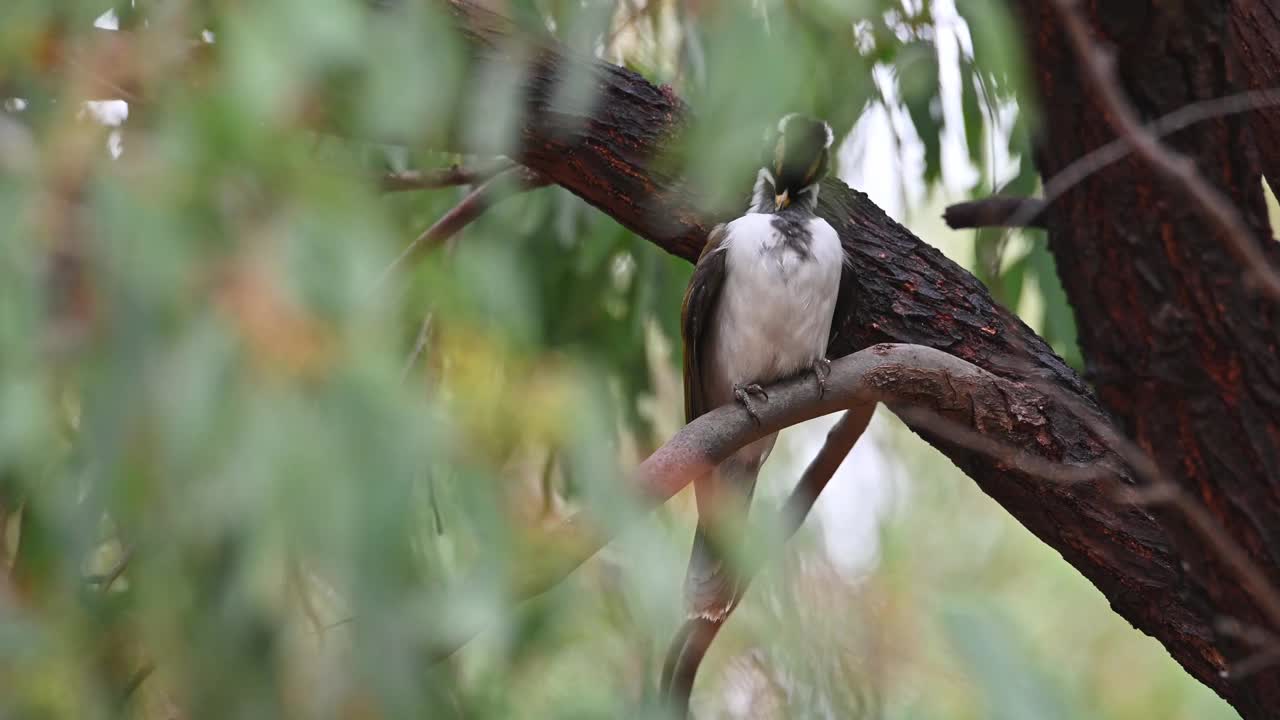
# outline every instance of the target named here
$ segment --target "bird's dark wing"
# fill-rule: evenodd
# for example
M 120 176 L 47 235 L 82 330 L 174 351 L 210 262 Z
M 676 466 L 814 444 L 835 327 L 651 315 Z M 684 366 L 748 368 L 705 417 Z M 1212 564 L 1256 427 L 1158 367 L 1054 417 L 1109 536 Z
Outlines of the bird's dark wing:
M 703 363 L 707 361 L 704 347 L 709 328 L 714 321 L 716 308 L 725 277 L 725 253 L 726 226 L 721 224 L 712 229 L 697 262 L 683 300 L 681 333 L 684 345 L 683 366 L 686 421 L 690 421 L 712 409 L 706 396 L 703 377 Z
M 704 498 L 716 494 L 702 491 L 724 481 L 718 469 L 697 481 L 699 518 L 685 584 L 686 601 L 690 619 L 669 646 L 660 684 L 660 693 L 676 710 L 676 717 L 685 717 L 694 674 L 709 640 L 704 634 L 709 627 L 712 635 L 734 600 L 736 586 L 721 553 L 710 540 L 709 518 Z M 712 230 L 700 255 L 684 297 L 681 332 L 684 345 L 684 381 L 686 420 L 691 421 L 712 409 L 705 380 L 706 364 L 711 361 L 708 346 L 726 276 L 726 253 L 727 227 L 722 224 Z M 729 493 L 742 493 L 742 483 L 729 482 Z M 744 494 L 749 503 L 750 489 Z

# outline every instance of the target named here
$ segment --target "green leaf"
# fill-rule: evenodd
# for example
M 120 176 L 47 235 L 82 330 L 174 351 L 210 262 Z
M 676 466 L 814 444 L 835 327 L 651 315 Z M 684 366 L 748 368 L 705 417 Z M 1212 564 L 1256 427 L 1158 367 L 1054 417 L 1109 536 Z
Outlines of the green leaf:
M 1018 96 L 1024 85 L 1025 64 L 1022 59 L 1021 45 L 1023 34 L 1011 16 L 1009 6 L 997 0 L 956 0 L 956 8 L 968 26 L 973 46 L 973 61 L 978 70 L 993 81 L 990 85 L 999 99 L 1012 99 Z
M 925 150 L 925 181 L 932 184 L 941 178 L 941 135 L 942 131 L 938 80 L 939 72 L 936 47 L 929 41 L 916 41 L 902 48 L 898 55 L 896 66 L 899 90 L 908 113 Z
M 986 120 L 979 101 L 977 83 L 972 63 L 967 59 L 962 57 L 960 61 L 962 111 L 965 127 L 965 135 L 970 161 L 982 171 L 977 182 L 981 184 L 981 178 L 989 173 L 990 158 L 983 141 Z
M 1084 364 L 1078 343 L 1077 328 L 1074 314 L 1057 273 L 1055 261 L 1043 242 L 1036 242 L 1029 256 L 1029 269 L 1034 275 L 1043 296 L 1044 307 L 1043 326 L 1043 336 L 1058 354 L 1074 368 L 1082 371 Z

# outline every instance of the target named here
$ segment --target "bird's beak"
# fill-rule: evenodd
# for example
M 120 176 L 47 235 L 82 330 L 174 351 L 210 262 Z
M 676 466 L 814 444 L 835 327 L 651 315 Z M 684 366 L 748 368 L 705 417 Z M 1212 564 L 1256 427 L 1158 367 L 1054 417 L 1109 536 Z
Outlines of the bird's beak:
M 789 191 L 785 190 L 780 194 L 775 196 L 776 207 L 780 210 L 785 208 L 790 204 Z

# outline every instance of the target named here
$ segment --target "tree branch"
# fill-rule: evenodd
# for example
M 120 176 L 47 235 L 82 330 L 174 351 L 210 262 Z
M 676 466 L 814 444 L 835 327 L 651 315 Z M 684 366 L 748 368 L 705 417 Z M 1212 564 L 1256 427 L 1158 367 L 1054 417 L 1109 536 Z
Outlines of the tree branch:
M 690 696 L 700 664 L 719 630 L 736 608 L 763 563 L 755 561 L 739 573 L 736 597 L 723 615 L 713 620 L 700 616 L 691 617 L 685 621 L 670 644 L 659 687 L 659 696 L 675 717 L 682 718 L 687 715 Z M 782 523 L 781 540 L 786 541 L 799 529 L 822 491 L 868 426 L 877 405 L 870 403 L 847 411 L 829 432 L 822 447 L 806 469 L 787 500 L 781 513 Z
M 966 424 L 981 426 L 984 433 L 1005 435 L 1010 423 L 1005 399 L 1031 406 L 1042 396 L 942 351 L 921 346 L 883 343 L 834 361 L 822 396 L 806 376 L 768 386 L 769 401 L 757 409 L 758 423 L 739 404 L 724 405 L 690 422 L 640 465 L 628 483 L 643 509 L 652 509 L 713 468 L 738 449 L 769 434 L 824 414 L 881 403 L 928 408 Z M 592 528 L 580 513 L 552 532 L 550 545 L 571 548 L 548 569 L 522 583 L 518 597 L 529 598 L 550 588 L 608 542 L 620 528 Z M 811 469 L 813 483 L 820 481 L 833 457 L 824 451 Z M 807 500 L 798 499 L 788 504 L 795 511 L 807 508 Z M 808 480 L 799 486 L 810 493 L 813 489 Z M 1119 462 L 1111 470 L 1124 474 Z
M 1271 299 L 1280 301 L 1280 277 L 1260 249 L 1256 239 L 1241 215 L 1230 199 L 1201 176 L 1192 160 L 1164 146 L 1141 122 L 1137 113 L 1120 88 L 1116 77 L 1114 55 L 1096 43 L 1085 20 L 1078 10 L 1077 0 L 1053 0 L 1053 4 L 1065 26 L 1067 36 L 1082 67 L 1115 130 L 1131 142 L 1135 153 L 1195 205 L 1208 222 L 1216 227 L 1232 254 L 1244 267 L 1244 278 Z
M 1035 198 L 1023 198 L 997 195 L 983 199 L 950 205 L 945 209 L 943 218 L 951 229 L 961 229 L 991 227 L 1032 227 L 1042 229 L 1046 227 L 1043 212 L 1046 206 L 1045 201 Z
M 1059 460 L 1040 440 L 1076 421 L 1070 414 L 1055 412 L 1043 395 L 1027 385 L 1004 379 L 943 351 L 915 345 L 879 344 L 833 362 L 825 393 L 821 397 L 808 377 L 794 378 L 767 388 L 770 400 L 758 409 L 758 424 L 739 404 L 724 405 L 690 422 L 650 456 L 634 472 L 627 484 L 641 511 L 651 511 L 746 444 L 800 422 L 844 409 L 866 412 L 878 402 L 897 407 L 922 408 L 1037 457 Z M 1100 562 L 1121 580 L 1130 577 L 1123 572 L 1137 565 L 1150 572 L 1170 561 L 1143 533 L 1159 533 L 1151 518 L 1136 508 L 1120 506 L 1106 489 L 1108 483 L 1133 482 L 1120 459 L 1104 449 L 1092 465 L 1092 478 L 1064 486 L 1027 476 L 1028 489 L 1049 497 L 1068 498 L 1090 519 L 1079 528 L 1062 528 L 1075 546 L 1118 564 L 1123 554 L 1122 568 Z M 599 525 L 580 512 L 533 543 L 528 555 L 541 563 L 527 566 L 514 588 L 514 597 L 522 600 L 541 594 L 562 580 L 625 528 Z M 829 442 L 812 464 L 786 505 L 788 531 L 793 533 L 836 464 L 842 443 L 849 442 L 862 420 L 851 414 L 834 444 Z M 461 628 L 448 644 L 438 649 L 438 658 L 451 654 L 484 628 Z M 1136 558 L 1110 547 L 1114 542 L 1140 551 Z M 1186 622 L 1178 608 L 1165 608 L 1177 620 Z M 1039 431 L 1027 436 L 1019 428 L 1028 423 Z
M 1109 488 L 1117 503 L 1167 504 L 1181 514 L 1211 549 L 1227 565 L 1271 622 L 1271 629 L 1255 628 L 1254 634 L 1266 639 L 1255 653 L 1241 661 L 1232 663 L 1223 676 L 1239 680 L 1275 664 L 1280 657 L 1280 646 L 1276 646 L 1274 630 L 1280 627 L 1280 594 L 1261 569 L 1198 500 L 1183 492 L 1143 450 L 1122 435 L 1107 419 L 1049 386 L 1037 383 L 1036 388 L 1080 418 L 1128 467 L 1133 468 L 1142 486 L 1123 484 L 1126 479 L 1105 464 L 1077 466 L 1050 461 L 927 409 L 898 403 L 889 403 L 894 412 L 911 424 L 1052 483 L 1095 483 Z M 725 616 L 714 621 L 698 617 L 687 619 L 671 643 L 660 684 L 660 695 L 676 717 L 685 717 L 697 670 L 724 622 L 736 607 L 761 565 L 756 561 L 743 570 L 737 596 Z M 788 500 L 784 514 L 783 539 L 789 538 L 799 527 L 821 491 L 869 422 L 874 406 L 850 410 L 830 432 L 826 442 Z
M 499 173 L 471 191 L 457 204 L 411 242 L 383 272 L 375 284 L 377 288 L 401 265 L 417 261 L 429 251 L 452 237 L 494 205 L 506 199 L 550 183 L 536 173 L 526 168 L 514 167 Z
M 487 164 L 474 167 L 463 167 L 456 164 L 449 167 L 428 171 L 417 170 L 385 173 L 380 180 L 380 185 L 383 192 L 394 192 L 441 188 L 462 185 L 475 185 L 485 181 L 500 173 L 510 170 L 515 165 L 510 160 L 500 159 Z
M 1243 75 L 1252 89 L 1264 91 L 1280 85 L 1280 18 L 1273 0 L 1234 0 L 1230 5 L 1230 23 L 1229 46 L 1243 68 Z M 1272 188 L 1280 188 L 1280 111 L 1257 112 L 1247 120 L 1257 140 L 1254 144 L 1261 157 L 1262 169 Z

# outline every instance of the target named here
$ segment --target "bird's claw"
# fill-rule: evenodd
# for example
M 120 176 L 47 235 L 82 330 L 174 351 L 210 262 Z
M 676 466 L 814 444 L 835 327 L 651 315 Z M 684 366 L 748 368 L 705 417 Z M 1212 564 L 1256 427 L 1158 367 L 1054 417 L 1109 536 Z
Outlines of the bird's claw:
M 814 361 L 811 368 L 818 385 L 819 393 L 819 397 L 824 397 L 826 388 L 826 382 L 831 372 L 831 363 L 829 359 L 823 357 Z
M 736 385 L 733 390 L 734 396 L 737 401 L 742 404 L 748 413 L 758 426 L 761 422 L 759 416 L 752 404 L 751 396 L 759 396 L 763 402 L 768 402 L 768 394 L 757 382 L 745 385 Z

